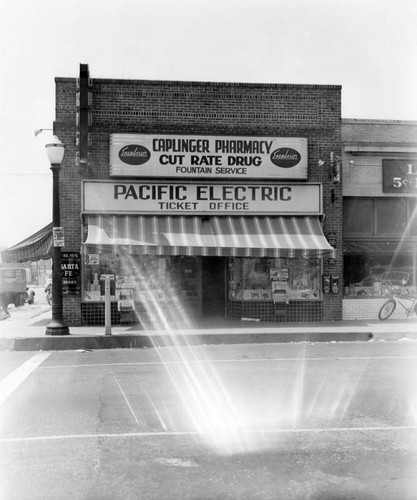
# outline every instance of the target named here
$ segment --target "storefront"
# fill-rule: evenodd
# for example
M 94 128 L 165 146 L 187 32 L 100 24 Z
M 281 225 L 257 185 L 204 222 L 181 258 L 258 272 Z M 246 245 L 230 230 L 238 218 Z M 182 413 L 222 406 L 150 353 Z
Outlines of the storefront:
M 100 276 L 110 274 L 115 276 L 113 302 L 129 299 L 136 310 L 141 309 L 142 323 L 149 317 L 154 325 L 161 307 L 166 311 L 172 310 L 172 302 L 180 303 L 187 316 L 199 317 L 207 315 L 257 319 L 264 321 L 286 320 L 309 320 L 321 316 L 322 298 L 322 257 L 333 255 L 333 250 L 322 233 L 321 185 L 317 184 L 271 183 L 201 183 L 94 181 L 85 181 L 83 185 L 84 201 L 83 213 L 87 236 L 84 245 L 83 301 L 88 303 L 102 300 Z M 218 207 L 246 205 L 245 213 Z
M 344 319 L 376 319 L 382 303 L 388 295 L 397 292 L 407 295 L 417 295 L 417 149 L 415 142 L 417 127 L 416 122 L 408 122 L 373 120 L 344 120 L 344 148 L 345 152 L 343 229 L 344 235 L 343 249 L 344 255 Z M 396 311 L 397 315 L 404 315 L 403 311 Z
M 197 318 L 224 317 L 275 322 L 341 319 L 341 181 L 335 178 L 332 157 L 341 154 L 340 86 L 273 85 L 99 80 L 90 80 L 86 66 L 81 64 L 80 80 L 57 78 L 57 118 L 54 130 L 68 147 L 61 172 L 61 214 L 65 235 L 64 252 L 73 257 L 67 266 L 78 266 L 81 271 L 64 295 L 64 313 L 69 324 L 102 324 L 104 320 L 104 275 L 111 278 L 112 323 L 134 320 L 146 327 L 167 327 L 175 322 L 183 325 Z M 71 106 L 67 96 L 74 92 L 76 106 Z M 77 127 L 72 126 L 75 111 Z

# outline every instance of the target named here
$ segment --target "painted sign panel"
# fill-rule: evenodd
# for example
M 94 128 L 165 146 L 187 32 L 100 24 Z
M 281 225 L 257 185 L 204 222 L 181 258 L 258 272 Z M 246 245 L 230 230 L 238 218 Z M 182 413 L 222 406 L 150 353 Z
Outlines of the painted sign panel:
M 110 134 L 110 177 L 155 177 L 188 178 L 192 177 L 248 179 L 259 178 L 299 179 L 306 180 L 308 176 L 308 167 L 307 138 L 285 137 L 202 136 L 134 134 Z
M 210 213 L 234 215 L 241 214 L 321 214 L 321 185 L 307 183 L 303 184 L 279 183 L 258 184 L 236 183 L 227 184 L 217 183 L 190 183 L 162 182 L 83 181 L 83 211 L 93 213 L 125 213 L 152 214 L 185 214 Z
M 388 193 L 410 193 L 417 194 L 417 160 L 406 159 L 404 160 L 383 160 L 383 192 Z
M 79 295 L 81 291 L 81 276 L 80 272 L 81 264 L 81 258 L 79 252 L 63 252 L 61 255 L 61 266 L 62 286 L 62 290 L 63 294 L 68 295 Z

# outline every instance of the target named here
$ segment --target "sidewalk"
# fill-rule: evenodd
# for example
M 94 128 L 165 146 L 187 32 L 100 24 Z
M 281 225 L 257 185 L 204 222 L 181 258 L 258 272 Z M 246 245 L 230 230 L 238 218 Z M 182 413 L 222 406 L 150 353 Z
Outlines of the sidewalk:
M 402 320 L 372 321 L 344 321 L 321 323 L 274 323 L 231 320 L 226 318 L 211 319 L 200 322 L 192 328 L 177 330 L 141 330 L 138 325 L 113 326 L 110 335 L 105 335 L 104 326 L 90 327 L 70 327 L 70 336 L 45 336 L 45 329 L 50 320 L 50 310 L 26 322 L 14 323 L 7 319 L 0 321 L 0 350 L 31 351 L 125 348 L 140 348 L 173 345 L 184 345 L 260 343 L 302 342 L 397 341 L 417 341 L 417 318 L 410 318 Z

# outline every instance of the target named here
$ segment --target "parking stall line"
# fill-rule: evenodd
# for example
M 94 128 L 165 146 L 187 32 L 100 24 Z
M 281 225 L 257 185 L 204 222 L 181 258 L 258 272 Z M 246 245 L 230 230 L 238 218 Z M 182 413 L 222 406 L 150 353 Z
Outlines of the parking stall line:
M 38 368 L 40 364 L 50 356 L 51 352 L 39 352 L 33 356 L 21 365 L 2 380 L 0 382 L 0 404 L 1 406 L 25 380 L 32 372 Z
M 114 376 L 116 383 L 123 397 L 125 402 L 128 407 L 133 418 L 138 426 L 139 428 L 140 426 L 140 424 L 136 415 L 128 399 L 119 382 L 118 379 Z

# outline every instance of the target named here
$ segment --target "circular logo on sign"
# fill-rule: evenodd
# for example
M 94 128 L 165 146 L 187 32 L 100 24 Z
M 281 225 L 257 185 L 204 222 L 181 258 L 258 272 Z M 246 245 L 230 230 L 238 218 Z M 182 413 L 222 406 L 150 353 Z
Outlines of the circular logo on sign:
M 143 164 L 149 160 L 151 156 L 150 152 L 145 146 L 139 145 L 131 144 L 133 145 L 128 145 L 121 148 L 118 155 L 121 161 L 127 164 L 132 165 L 139 165 Z
M 300 162 L 301 158 L 301 154 L 293 148 L 282 147 L 272 152 L 270 157 L 272 162 L 276 165 L 282 168 L 292 168 Z

